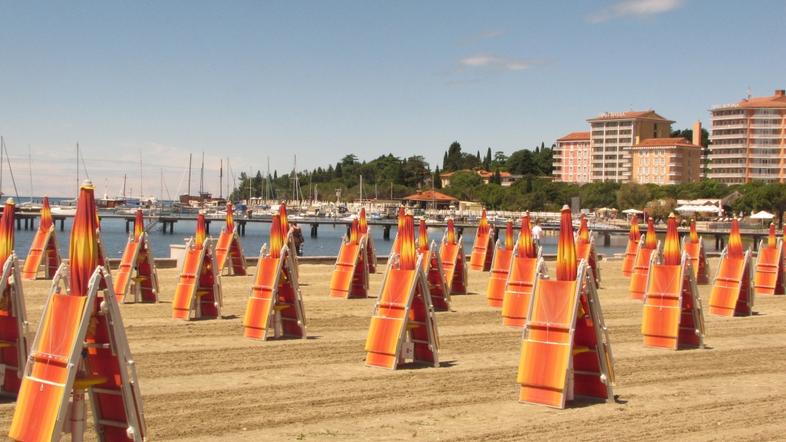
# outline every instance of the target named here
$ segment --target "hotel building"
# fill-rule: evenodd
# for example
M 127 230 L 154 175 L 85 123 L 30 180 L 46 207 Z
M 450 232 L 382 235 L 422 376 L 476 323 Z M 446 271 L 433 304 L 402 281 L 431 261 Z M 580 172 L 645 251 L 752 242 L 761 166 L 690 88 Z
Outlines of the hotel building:
M 700 136 L 701 131 L 699 127 L 698 135 L 694 135 L 694 142 L 692 143 L 683 138 L 651 138 L 640 142 L 631 147 L 632 172 L 631 181 L 642 184 L 651 183 L 661 185 L 686 183 L 699 180 L 701 171 L 701 155 L 702 147 L 696 143 L 696 138 Z
M 591 179 L 591 161 L 590 138 L 590 132 L 571 132 L 557 140 L 553 158 L 554 163 L 554 180 L 559 181 L 581 184 L 588 183 Z
M 627 182 L 632 181 L 631 147 L 635 144 L 650 138 L 666 138 L 670 136 L 672 121 L 664 118 L 653 111 L 636 111 L 613 113 L 605 113 L 587 120 L 590 124 L 591 129 L 590 140 L 590 149 L 592 154 L 591 169 L 591 181 L 604 181 Z
M 774 95 L 765 97 L 749 97 L 734 104 L 715 106 L 710 110 L 712 118 L 711 143 L 709 147 L 709 169 L 708 178 L 730 184 L 743 184 L 754 180 L 761 181 L 782 183 L 786 182 L 786 94 L 783 89 L 775 91 Z

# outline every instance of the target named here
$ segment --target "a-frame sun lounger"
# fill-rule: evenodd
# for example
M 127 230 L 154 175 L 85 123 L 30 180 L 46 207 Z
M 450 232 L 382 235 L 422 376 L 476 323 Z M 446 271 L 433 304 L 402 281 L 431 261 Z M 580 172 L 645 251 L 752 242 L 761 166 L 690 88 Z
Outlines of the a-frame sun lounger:
M 659 241 L 655 249 L 651 249 L 643 247 L 645 239 L 642 237 L 634 265 L 629 284 L 629 290 L 631 299 L 639 300 L 643 300 L 647 285 L 647 279 L 649 272 L 649 268 L 652 262 L 658 258 L 660 247 Z
M 26 311 L 19 261 L 14 251 L 15 243 L 15 215 L 16 207 L 13 199 L 9 198 L 5 204 L 0 222 L 0 263 L 2 263 L 2 273 L 0 277 L 0 377 L 0 395 L 7 397 L 15 397 L 18 393 L 27 355 L 26 328 L 27 330 Z
M 60 264 L 60 256 L 58 251 L 54 224 L 47 196 L 44 197 L 40 217 L 39 227 L 34 237 L 29 251 L 26 257 L 21 274 L 22 279 L 29 280 L 35 280 L 42 271 L 43 273 L 43 279 L 52 279 Z
M 682 348 L 703 348 L 703 340 L 705 332 L 702 306 L 698 289 L 687 253 L 680 253 L 679 238 L 675 218 L 672 214 L 669 218 L 669 227 L 664 244 L 663 256 L 660 263 L 653 263 L 650 267 L 645 297 L 641 328 L 645 346 L 667 348 L 676 350 Z
M 430 297 L 435 311 L 450 311 L 450 290 L 445 278 L 442 261 L 436 245 L 436 241 L 432 241 L 428 251 L 421 253 L 423 257 L 422 262 L 423 268 L 429 288 Z
M 22 441 L 59 441 L 63 432 L 70 432 L 73 440 L 81 440 L 85 430 L 86 406 L 90 404 L 95 427 L 101 441 L 143 441 L 147 437 L 141 395 L 134 361 L 129 348 L 118 303 L 111 284 L 111 276 L 101 267 L 97 268 L 92 277 L 86 294 L 68 293 L 68 267 L 63 265 L 56 275 L 28 356 L 21 387 L 9 434 L 10 439 Z M 106 279 L 108 289 L 99 294 L 100 279 Z
M 360 236 L 358 222 L 354 220 L 350 229 L 350 235 L 343 238 L 331 278 L 329 288 L 331 297 L 344 298 L 366 298 L 368 294 L 369 275 L 366 249 L 367 236 Z
M 424 219 L 420 219 L 417 253 L 422 256 L 422 270 L 427 281 L 432 303 L 435 311 L 448 311 L 450 307 L 450 293 L 445 279 L 442 261 L 434 240 L 429 244 L 427 229 L 427 225 Z
M 541 256 L 541 250 L 538 246 L 538 253 L 536 257 L 519 256 L 514 252 L 511 263 L 511 267 L 506 285 L 502 307 L 502 321 L 505 326 L 516 328 L 524 328 L 530 303 L 530 299 L 538 280 L 542 277 L 547 276 L 547 272 L 544 260 Z
M 502 308 L 506 284 L 507 283 L 513 256 L 514 243 L 512 221 L 507 221 L 505 237 L 497 240 L 486 292 L 487 302 L 490 307 Z
M 90 402 L 97 438 L 101 441 L 144 441 L 147 435 L 135 362 L 130 352 L 120 311 L 109 272 L 101 265 L 103 261 L 99 253 L 98 228 L 92 183 L 86 182 L 81 188 L 73 227 L 69 265 L 62 264 L 54 276 L 49 296 L 43 310 L 36 335 L 30 349 L 9 434 L 10 439 L 24 441 L 58 441 L 64 432 L 71 432 L 71 440 L 80 441 L 84 438 L 87 402 Z
M 767 241 L 761 240 L 758 247 L 758 253 L 755 266 L 755 270 L 753 286 L 755 296 L 763 295 L 764 296 L 779 295 L 784 294 L 784 285 L 783 240 L 775 237 L 775 227 L 773 223 L 770 226 L 770 233 Z
M 232 203 L 228 202 L 226 208 L 226 223 L 225 227 L 221 232 L 216 243 L 215 253 L 218 270 L 220 274 L 224 273 L 229 276 L 245 276 L 247 273 L 247 265 L 241 242 L 237 231 L 237 227 L 234 223 L 234 209 Z
M 114 289 L 119 302 L 154 303 L 158 301 L 159 286 L 156 266 L 144 227 L 142 211 L 137 210 L 134 232 L 130 235 L 121 259 L 114 282 Z
M 215 319 L 220 317 L 223 302 L 221 281 L 215 266 L 214 244 L 211 238 L 204 238 L 204 215 L 200 213 L 198 218 L 196 235 L 187 242 L 185 249 L 185 255 L 172 303 L 173 311 L 173 318 L 186 320 L 195 319 Z
M 629 277 L 633 274 L 633 270 L 639 248 L 641 235 L 638 223 L 638 218 L 634 215 L 631 220 L 629 233 L 625 252 L 622 263 L 622 273 L 624 277 Z
M 683 249 L 688 255 L 697 285 L 703 285 L 709 284 L 709 263 L 706 257 L 702 237 L 697 235 L 695 221 L 691 219 L 690 230 L 690 234 L 683 238 Z
M 296 272 L 293 272 L 294 264 L 293 253 L 284 241 L 284 235 L 281 231 L 280 216 L 274 216 L 271 225 L 270 250 L 263 244 L 257 264 L 257 270 L 247 303 L 243 320 L 244 337 L 263 340 L 274 338 L 306 338 L 306 318 Z
M 423 269 L 423 256 L 416 253 L 414 241 L 414 227 L 411 215 L 407 215 L 403 228 L 399 235 L 401 242 L 401 254 L 395 257 L 397 262 L 388 265 L 383 281 L 380 295 L 374 308 L 365 346 L 366 355 L 366 365 L 395 369 L 401 364 L 409 361 L 438 367 L 438 335 L 435 316 L 427 281 Z
M 448 227 L 439 247 L 439 253 L 444 272 L 444 276 L 447 287 L 447 291 L 451 294 L 467 294 L 467 268 L 466 256 L 463 246 L 463 236 L 456 236 L 452 219 L 448 219 Z
M 26 336 L 27 329 L 26 308 L 17 256 L 12 252 L 3 265 L 0 281 L 0 294 L 2 298 L 0 305 L 0 367 L 3 378 L 0 387 L 0 395 L 13 397 L 18 393 L 28 352 Z
M 578 281 L 539 280 L 532 298 L 525 326 L 517 379 L 520 386 L 519 401 L 564 408 L 567 402 L 577 397 L 597 398 L 613 402 L 612 386 L 614 381 L 613 357 L 597 294 L 590 271 L 585 262 L 579 266 L 579 277 Z
M 641 328 L 645 346 L 667 348 L 676 350 L 683 348 L 703 348 L 703 339 L 705 334 L 703 314 L 699 293 L 687 255 L 683 254 L 681 263 L 677 265 L 653 264 L 650 271 L 644 302 L 644 308 Z
M 629 284 L 630 299 L 643 300 L 647 285 L 647 277 L 649 273 L 649 268 L 652 262 L 656 261 L 660 252 L 660 242 L 656 240 L 653 220 L 649 217 L 648 222 L 648 231 L 641 238 Z
M 751 253 L 748 249 L 742 258 L 730 258 L 724 250 L 722 254 L 709 299 L 709 313 L 718 316 L 748 316 L 752 314 L 754 295 L 752 288 Z
M 486 216 L 486 212 L 484 209 L 477 229 L 470 257 L 470 269 L 478 271 L 490 271 L 494 253 L 494 229 L 489 223 Z
M 519 401 L 563 408 L 567 402 L 577 397 L 602 399 L 608 402 L 613 401 L 614 363 L 609 340 L 591 270 L 584 260 L 575 267 L 575 250 L 560 250 L 574 247 L 569 208 L 563 207 L 557 266 L 557 278 L 553 280 L 540 278 L 531 299 L 523 335 L 517 380 L 520 386 Z
M 503 325 L 515 328 L 524 328 L 531 298 L 535 285 L 540 277 L 547 277 L 547 272 L 544 260 L 542 258 L 542 247 L 536 246 L 532 237 L 530 220 L 528 212 L 522 219 L 520 234 L 512 256 L 510 271 L 506 283 L 502 309 L 502 315 Z
M 721 316 L 751 316 L 754 303 L 753 278 L 753 271 L 751 263 L 751 253 L 750 248 L 743 253 L 738 221 L 734 218 L 727 246 L 722 253 L 719 265 L 709 299 L 709 312 L 714 315 Z

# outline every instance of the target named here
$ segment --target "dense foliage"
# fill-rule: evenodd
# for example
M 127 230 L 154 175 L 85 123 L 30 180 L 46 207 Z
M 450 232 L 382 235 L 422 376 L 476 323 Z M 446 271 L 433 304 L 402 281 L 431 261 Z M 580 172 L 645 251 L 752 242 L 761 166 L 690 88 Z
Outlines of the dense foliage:
M 360 197 L 359 176 L 363 175 L 364 189 L 363 199 L 397 199 L 421 189 L 434 187 L 461 200 L 479 201 L 489 208 L 497 210 L 558 210 L 563 204 L 570 204 L 572 198 L 578 197 L 582 208 L 646 209 L 655 216 L 664 217 L 675 207 L 677 199 L 723 198 L 737 191 L 740 196 L 724 209 L 737 213 L 766 210 L 781 218 L 786 208 L 786 185 L 778 184 L 752 183 L 744 185 L 730 186 L 707 179 L 688 184 L 666 185 L 603 182 L 580 185 L 552 181 L 552 149 L 542 144 L 531 150 L 525 149 L 515 151 L 509 156 L 500 151 L 494 152 L 489 147 L 482 156 L 479 150 L 475 154 L 463 152 L 459 143 L 454 141 L 444 154 L 442 168 L 436 166 L 433 171 L 421 155 L 402 158 L 391 155 L 384 155 L 370 161 L 359 161 L 355 155 L 348 155 L 336 164 L 298 173 L 302 199 L 312 199 L 316 193 L 320 200 L 335 200 L 337 191 L 341 191 L 341 201 L 354 200 Z M 235 200 L 247 199 L 249 195 L 257 197 L 268 195 L 275 199 L 291 199 L 295 197 L 292 173 L 278 175 L 276 171 L 267 179 L 258 171 L 253 178 L 241 173 L 238 184 L 231 197 Z M 501 186 L 501 170 L 521 177 L 511 187 Z M 489 184 L 485 184 L 474 171 L 481 168 L 494 172 Z M 442 189 L 440 175 L 444 172 L 456 172 L 451 176 L 450 185 Z M 673 136 L 691 137 L 691 131 L 674 131 Z M 703 131 L 702 144 L 706 143 L 706 131 Z

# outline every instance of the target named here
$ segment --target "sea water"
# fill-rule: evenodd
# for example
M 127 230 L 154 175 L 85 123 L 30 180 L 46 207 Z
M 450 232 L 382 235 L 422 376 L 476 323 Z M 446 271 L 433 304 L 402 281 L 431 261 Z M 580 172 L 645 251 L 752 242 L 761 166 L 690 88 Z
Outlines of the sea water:
M 317 238 L 310 238 L 310 226 L 305 222 L 301 227 L 305 241 L 303 247 L 303 256 L 337 256 L 341 240 L 347 232 L 347 226 L 343 224 L 319 224 Z M 155 257 L 164 258 L 170 257 L 170 244 L 185 244 L 188 238 L 192 236 L 195 230 L 195 221 L 187 220 L 180 220 L 175 225 L 173 234 L 163 233 L 159 224 L 149 231 L 149 243 Z M 120 258 L 127 242 L 126 221 L 122 219 L 102 219 L 101 224 L 101 237 L 104 249 L 109 258 Z M 246 256 L 258 256 L 261 245 L 269 242 L 270 223 L 247 223 L 246 234 L 240 238 Z M 378 256 L 388 256 L 396 230 L 395 226 L 391 227 L 390 240 L 383 239 L 383 227 L 370 226 Z M 26 256 L 36 230 L 16 230 L 15 235 L 15 251 L 20 260 Z M 68 253 L 71 228 L 73 218 L 65 218 L 65 230 L 60 232 L 60 222 L 55 223 L 57 241 L 61 256 L 67 257 Z M 545 236 L 541 242 L 545 254 L 555 254 L 558 236 Z M 475 229 L 464 229 L 464 247 L 467 254 L 471 252 Z M 444 228 L 428 228 L 429 242 L 433 240 L 439 243 L 444 233 Z M 210 224 L 210 237 L 217 238 L 224 225 L 222 221 L 212 220 Z M 624 252 L 624 247 L 597 247 L 598 253 L 607 255 Z

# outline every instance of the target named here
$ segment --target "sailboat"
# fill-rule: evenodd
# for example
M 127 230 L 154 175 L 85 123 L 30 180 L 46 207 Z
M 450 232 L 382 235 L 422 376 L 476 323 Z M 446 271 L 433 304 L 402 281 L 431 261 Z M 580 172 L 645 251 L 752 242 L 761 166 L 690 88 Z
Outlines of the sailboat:
M 204 187 L 204 153 L 203 151 L 200 175 L 200 185 L 198 195 L 191 195 L 191 188 L 192 162 L 192 154 L 189 155 L 188 172 L 188 189 L 186 194 L 179 195 L 179 203 L 181 207 L 198 209 L 210 207 L 211 208 L 218 208 L 223 207 L 226 203 L 226 199 L 222 197 L 216 198 L 215 199 L 211 193 L 206 191 Z

